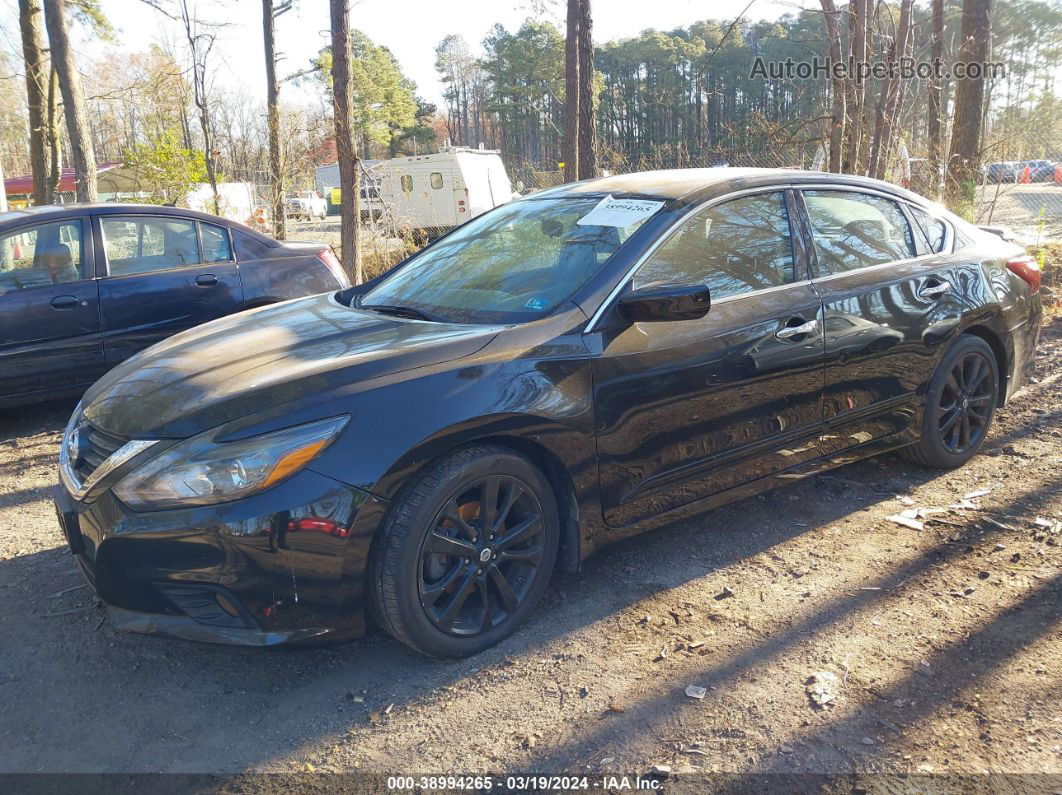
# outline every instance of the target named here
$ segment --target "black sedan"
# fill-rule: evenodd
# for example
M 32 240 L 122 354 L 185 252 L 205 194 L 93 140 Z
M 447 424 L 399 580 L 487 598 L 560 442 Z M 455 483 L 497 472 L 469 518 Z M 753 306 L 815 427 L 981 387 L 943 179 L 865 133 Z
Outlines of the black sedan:
M 87 392 L 64 433 L 55 501 L 68 542 L 118 629 L 248 645 L 349 638 L 362 633 L 367 612 L 399 640 L 433 657 L 475 654 L 506 636 L 530 615 L 557 569 L 573 572 L 591 551 L 612 540 L 861 458 L 896 449 L 921 466 L 959 467 L 982 447 L 996 408 L 1020 387 L 1031 366 L 1041 315 L 1038 268 L 1020 249 L 891 184 L 861 178 L 793 171 L 721 169 L 628 174 L 568 185 L 504 205 L 458 228 L 370 284 L 223 319 L 165 341 L 119 366 Z
M 150 205 L 102 204 L 39 207 L 0 214 L 0 374 L 0 407 L 81 393 L 105 372 L 138 351 L 192 326 L 252 307 L 348 287 L 349 282 L 328 246 L 318 243 L 281 243 L 237 223 L 195 211 Z

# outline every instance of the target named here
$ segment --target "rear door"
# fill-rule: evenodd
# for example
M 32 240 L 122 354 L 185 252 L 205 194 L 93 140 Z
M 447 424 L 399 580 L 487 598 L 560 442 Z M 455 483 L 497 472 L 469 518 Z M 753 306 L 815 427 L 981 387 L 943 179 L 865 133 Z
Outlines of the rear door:
M 957 269 L 948 255 L 930 252 L 921 229 L 913 225 L 903 203 L 885 195 L 858 190 L 804 189 L 802 194 L 815 255 L 814 285 L 823 300 L 826 362 L 822 412 L 826 426 L 823 447 L 827 454 L 908 431 L 918 414 L 918 403 L 946 344 L 958 329 L 963 307 Z
M 458 156 L 457 162 L 463 181 L 469 210 L 468 217 L 475 217 L 491 209 L 505 200 L 496 200 L 492 190 L 486 157 L 471 154 L 464 156 Z
M 102 346 L 98 296 L 91 251 L 86 232 L 88 227 L 87 218 L 73 218 L 60 221 L 30 225 L 0 235 L 0 400 L 34 396 L 44 398 L 85 388 L 106 371 Z
M 441 228 L 455 225 L 454 219 L 457 205 L 455 199 L 455 183 L 453 163 L 449 160 L 429 161 L 424 167 L 428 170 L 422 174 L 416 174 L 415 181 L 421 180 L 424 189 L 423 198 L 426 208 L 425 227 Z
M 95 219 L 106 267 L 106 277 L 100 280 L 100 301 L 104 350 L 108 366 L 113 366 L 139 351 L 180 331 L 239 310 L 243 303 L 243 291 L 227 228 L 193 219 L 159 215 L 101 215 Z
M 736 198 L 693 213 L 653 252 L 633 276 L 633 288 L 658 282 L 709 286 L 712 306 L 705 317 L 693 321 L 633 323 L 589 334 L 586 340 L 593 357 L 594 393 L 602 503 L 607 524 L 625 526 L 791 468 L 819 456 L 823 353 L 819 298 L 808 280 L 802 245 L 790 225 L 790 210 L 783 191 L 777 190 Z

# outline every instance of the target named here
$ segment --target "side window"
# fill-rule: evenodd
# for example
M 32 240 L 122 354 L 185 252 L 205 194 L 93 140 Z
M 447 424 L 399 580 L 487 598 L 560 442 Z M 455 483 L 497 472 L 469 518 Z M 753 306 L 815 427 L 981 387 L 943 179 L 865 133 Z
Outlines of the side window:
M 412 193 L 413 189 L 413 180 L 411 175 L 403 175 L 401 178 L 401 190 L 407 194 Z
M 634 288 L 657 282 L 707 285 L 715 299 L 794 282 L 795 273 L 791 231 L 783 193 L 777 192 L 735 199 L 696 213 L 681 226 L 643 265 L 634 276 Z
M 231 262 L 233 258 L 227 230 L 221 227 L 205 223 L 200 223 L 200 230 L 203 253 L 202 262 L 208 263 Z
M 925 233 L 931 252 L 938 253 L 943 250 L 946 237 L 946 226 L 944 221 L 932 217 L 922 209 L 912 205 L 908 207 L 912 215 Z
M 443 186 L 443 175 L 439 172 L 432 172 L 430 175 L 430 184 L 433 189 L 441 189 Z
M 101 223 L 110 276 L 119 276 L 145 273 L 199 264 L 201 260 L 195 222 L 183 219 L 148 216 L 108 217 L 101 218 Z
M 803 192 L 820 268 L 825 276 L 917 256 L 911 229 L 900 207 L 894 201 L 871 195 L 848 191 L 808 191 Z
M 83 278 L 81 221 L 70 221 L 41 224 L 0 235 L 0 295 L 22 289 L 74 282 Z

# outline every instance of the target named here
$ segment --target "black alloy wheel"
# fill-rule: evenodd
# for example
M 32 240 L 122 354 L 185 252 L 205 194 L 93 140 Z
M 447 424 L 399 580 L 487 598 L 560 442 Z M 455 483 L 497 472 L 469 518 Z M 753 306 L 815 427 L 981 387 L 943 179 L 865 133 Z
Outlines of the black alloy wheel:
M 985 340 L 970 334 L 961 336 L 942 359 L 927 387 L 920 437 L 916 443 L 900 451 L 903 456 L 921 465 L 938 468 L 952 468 L 962 465 L 978 451 L 985 442 L 999 398 L 1000 382 L 996 355 Z
M 945 381 L 937 409 L 938 427 L 942 443 L 949 452 L 958 456 L 980 444 L 987 430 L 996 399 L 993 367 L 982 351 L 972 350 L 955 362 L 948 377 Z
M 402 490 L 392 505 L 372 554 L 372 590 L 374 615 L 388 632 L 416 651 L 438 658 L 462 657 L 482 651 L 510 634 L 527 618 L 541 600 L 549 584 L 559 544 L 560 523 L 556 500 L 549 482 L 535 465 L 511 449 L 484 444 L 462 448 L 437 460 Z
M 490 475 L 472 484 L 460 494 L 447 501 L 426 537 L 422 548 L 419 591 L 421 605 L 434 625 L 444 632 L 460 635 L 472 635 L 487 631 L 512 615 L 526 598 L 544 554 L 542 509 L 536 497 L 526 484 L 510 475 Z

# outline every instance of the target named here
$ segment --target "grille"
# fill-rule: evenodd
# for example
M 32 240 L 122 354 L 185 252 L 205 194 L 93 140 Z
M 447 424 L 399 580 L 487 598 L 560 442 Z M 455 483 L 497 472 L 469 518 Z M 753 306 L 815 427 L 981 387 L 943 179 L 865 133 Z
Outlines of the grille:
M 125 444 L 128 440 L 124 438 L 108 434 L 90 425 L 86 424 L 81 432 L 82 448 L 75 470 L 79 480 L 83 482 L 114 452 Z

